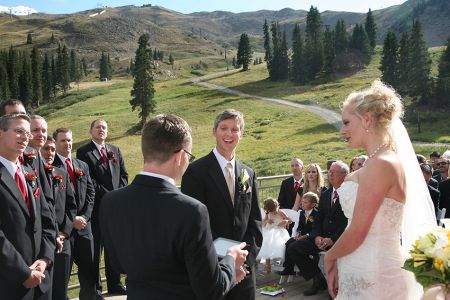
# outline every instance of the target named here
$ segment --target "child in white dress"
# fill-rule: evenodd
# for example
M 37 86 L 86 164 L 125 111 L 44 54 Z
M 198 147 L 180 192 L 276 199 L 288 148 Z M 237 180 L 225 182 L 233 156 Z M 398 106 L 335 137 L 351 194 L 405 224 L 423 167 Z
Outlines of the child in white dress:
M 258 255 L 258 259 L 265 259 L 266 263 L 264 268 L 263 275 L 268 275 L 271 271 L 271 259 L 278 258 L 284 258 L 285 246 L 286 241 L 290 238 L 287 229 L 292 222 L 292 221 L 286 214 L 286 213 L 279 209 L 279 205 L 278 201 L 272 198 L 268 198 L 263 203 L 264 207 L 263 208 L 266 213 L 265 217 L 263 220 L 263 229 L 262 227 L 263 241 L 262 246 Z

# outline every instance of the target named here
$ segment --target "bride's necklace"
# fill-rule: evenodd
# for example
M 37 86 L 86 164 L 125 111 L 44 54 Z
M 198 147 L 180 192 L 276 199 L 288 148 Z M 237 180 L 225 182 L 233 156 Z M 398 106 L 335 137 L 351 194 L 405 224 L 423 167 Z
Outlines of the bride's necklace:
M 368 156 L 369 159 L 375 156 L 379 150 L 386 146 L 386 144 L 384 143 L 380 145 Z

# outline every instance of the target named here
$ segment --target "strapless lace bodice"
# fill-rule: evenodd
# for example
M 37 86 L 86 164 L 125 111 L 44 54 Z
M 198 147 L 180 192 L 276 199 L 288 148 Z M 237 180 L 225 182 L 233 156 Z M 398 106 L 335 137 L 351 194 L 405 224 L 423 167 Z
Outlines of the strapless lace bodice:
M 376 215 L 364 241 L 355 251 L 338 259 L 339 285 L 338 299 L 363 299 L 367 300 L 376 299 L 396 299 L 401 300 L 412 299 L 409 291 L 410 281 L 414 280 L 411 273 L 402 269 L 403 261 L 400 244 L 400 233 L 404 204 L 389 198 L 385 198 L 382 203 Z M 345 181 L 338 190 L 340 204 L 348 220 L 348 226 L 350 226 L 357 197 L 358 183 L 353 181 Z

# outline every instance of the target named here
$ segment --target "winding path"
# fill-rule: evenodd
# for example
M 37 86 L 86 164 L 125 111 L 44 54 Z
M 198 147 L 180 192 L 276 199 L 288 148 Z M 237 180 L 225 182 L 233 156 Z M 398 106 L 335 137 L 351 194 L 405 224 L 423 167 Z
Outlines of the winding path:
M 253 98 L 289 106 L 306 110 L 316 115 L 335 127 L 338 131 L 342 128 L 341 116 L 334 111 L 326 108 L 315 105 L 300 104 L 292 101 L 249 94 L 233 89 L 223 86 L 207 82 L 204 80 L 209 80 L 229 75 L 240 72 L 239 68 L 234 70 L 219 72 L 195 78 L 191 80 L 192 83 L 201 86 L 228 94 L 248 98 Z M 423 146 L 450 147 L 450 143 L 429 143 L 417 141 L 414 141 L 413 144 Z

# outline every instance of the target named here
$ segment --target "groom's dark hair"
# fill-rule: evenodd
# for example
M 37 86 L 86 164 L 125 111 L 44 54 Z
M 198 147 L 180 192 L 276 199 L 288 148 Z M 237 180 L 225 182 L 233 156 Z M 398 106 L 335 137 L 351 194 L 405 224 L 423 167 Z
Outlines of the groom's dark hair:
M 144 126 L 142 130 L 141 144 L 143 157 L 145 162 L 152 161 L 163 163 L 170 159 L 174 153 L 187 148 L 191 142 L 191 129 L 185 120 L 175 115 L 169 114 L 160 114 L 147 122 Z

